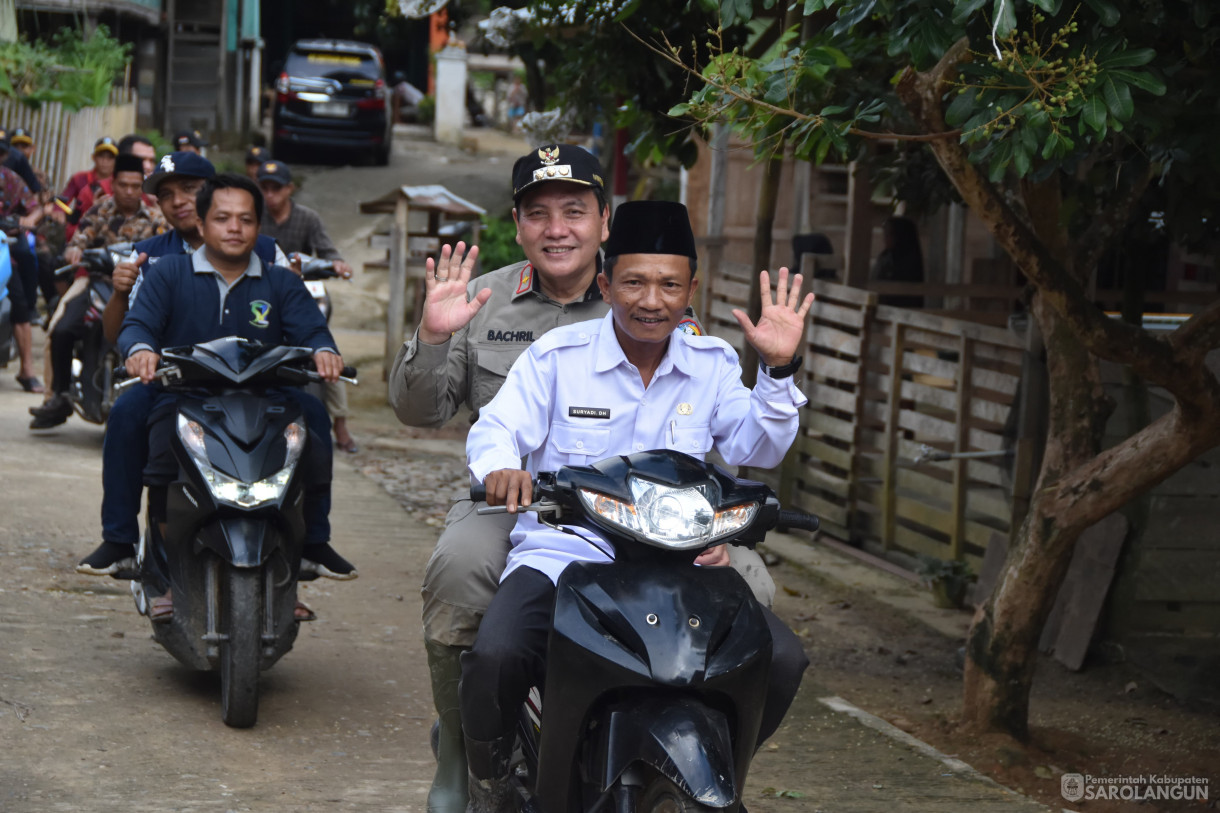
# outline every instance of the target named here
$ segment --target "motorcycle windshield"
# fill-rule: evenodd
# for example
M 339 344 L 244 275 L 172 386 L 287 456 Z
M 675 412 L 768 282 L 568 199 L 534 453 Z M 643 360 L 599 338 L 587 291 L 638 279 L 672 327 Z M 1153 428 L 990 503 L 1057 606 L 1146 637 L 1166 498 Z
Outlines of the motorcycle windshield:
M 202 372 L 210 373 L 237 384 L 244 383 L 259 375 L 286 363 L 312 359 L 313 351 L 308 348 L 265 344 L 255 341 L 235 336 L 226 337 L 195 345 L 165 349 L 164 354 L 166 361 L 196 368 Z

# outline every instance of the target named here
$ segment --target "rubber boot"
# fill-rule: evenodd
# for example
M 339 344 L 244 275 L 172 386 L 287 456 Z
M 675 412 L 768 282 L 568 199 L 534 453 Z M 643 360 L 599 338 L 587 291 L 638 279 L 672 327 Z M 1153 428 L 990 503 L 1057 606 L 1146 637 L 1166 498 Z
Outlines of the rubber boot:
M 465 813 L 514 813 L 516 796 L 510 781 L 509 767 L 512 750 L 512 737 L 506 737 L 488 742 L 477 741 L 469 738 L 465 739 L 469 771 L 469 803 Z
M 436 744 L 437 769 L 427 799 L 427 813 L 465 813 L 468 803 L 466 754 L 462 733 L 458 689 L 461 676 L 460 655 L 466 649 L 425 640 L 434 704 L 439 717 L 439 733 Z

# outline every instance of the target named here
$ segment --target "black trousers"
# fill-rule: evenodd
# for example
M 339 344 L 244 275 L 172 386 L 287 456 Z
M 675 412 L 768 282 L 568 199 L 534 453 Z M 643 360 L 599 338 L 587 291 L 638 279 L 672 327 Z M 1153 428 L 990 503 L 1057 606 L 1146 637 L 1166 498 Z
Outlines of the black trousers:
M 527 567 L 519 567 L 501 583 L 482 621 L 474 647 L 461 656 L 462 676 L 459 692 L 463 731 L 468 738 L 488 743 L 510 734 L 531 686 L 541 686 L 545 677 L 545 659 L 556 587 L 544 573 Z M 768 609 L 762 608 L 773 640 L 772 661 L 758 740 L 760 744 L 776 731 L 796 694 L 803 674 L 809 663 L 798 637 Z

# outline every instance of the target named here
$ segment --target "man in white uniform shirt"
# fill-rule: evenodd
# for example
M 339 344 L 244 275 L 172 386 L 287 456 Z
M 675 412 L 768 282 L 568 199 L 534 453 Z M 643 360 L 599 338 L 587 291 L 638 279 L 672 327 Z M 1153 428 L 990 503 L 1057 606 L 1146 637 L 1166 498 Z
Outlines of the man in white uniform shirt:
M 715 447 L 728 464 L 768 467 L 778 465 L 797 434 L 799 408 L 807 402 L 792 380 L 813 294 L 801 301 L 799 274 L 789 284 L 787 268 L 780 271 L 773 302 L 768 272 L 759 274 L 765 302 L 757 326 L 742 311 L 733 311 L 749 342 L 758 350 L 763 367 L 753 392 L 743 386 L 736 353 L 723 340 L 675 331 L 696 291 L 694 239 L 684 205 L 647 201 L 623 204 L 616 211 L 598 284 L 611 310 L 603 319 L 552 328 L 515 362 L 502 389 L 481 412 L 467 439 L 468 466 L 474 479 L 484 482 L 489 505 L 506 505 L 511 513 L 530 503 L 532 474 L 647 449 L 669 448 L 702 458 Z M 511 534 L 512 549 L 497 593 L 487 611 L 473 649 L 462 657 L 461 712 L 470 776 L 470 811 L 504 813 L 511 810 L 508 771 L 514 721 L 530 686 L 541 684 L 556 580 L 569 562 L 607 560 L 609 544 L 598 545 L 540 524 L 533 513 L 522 513 Z M 764 611 L 773 636 L 773 659 L 759 742 L 774 732 L 796 692 L 807 661 L 796 636 L 769 611 Z M 700 565 L 728 564 L 725 545 L 701 554 Z

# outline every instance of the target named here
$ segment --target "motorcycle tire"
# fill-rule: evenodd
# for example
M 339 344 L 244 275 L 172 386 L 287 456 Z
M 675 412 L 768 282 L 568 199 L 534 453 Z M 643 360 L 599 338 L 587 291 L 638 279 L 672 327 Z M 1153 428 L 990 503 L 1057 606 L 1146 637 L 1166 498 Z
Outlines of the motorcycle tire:
M 261 593 L 262 575 L 259 570 L 228 568 L 224 582 L 224 630 L 228 638 L 220 645 L 220 667 L 222 706 L 222 719 L 226 725 L 236 728 L 247 728 L 256 724 L 258 711 L 263 605 Z
M 658 774 L 647 786 L 636 807 L 637 813 L 712 813 L 717 810 L 693 800 L 673 782 Z

